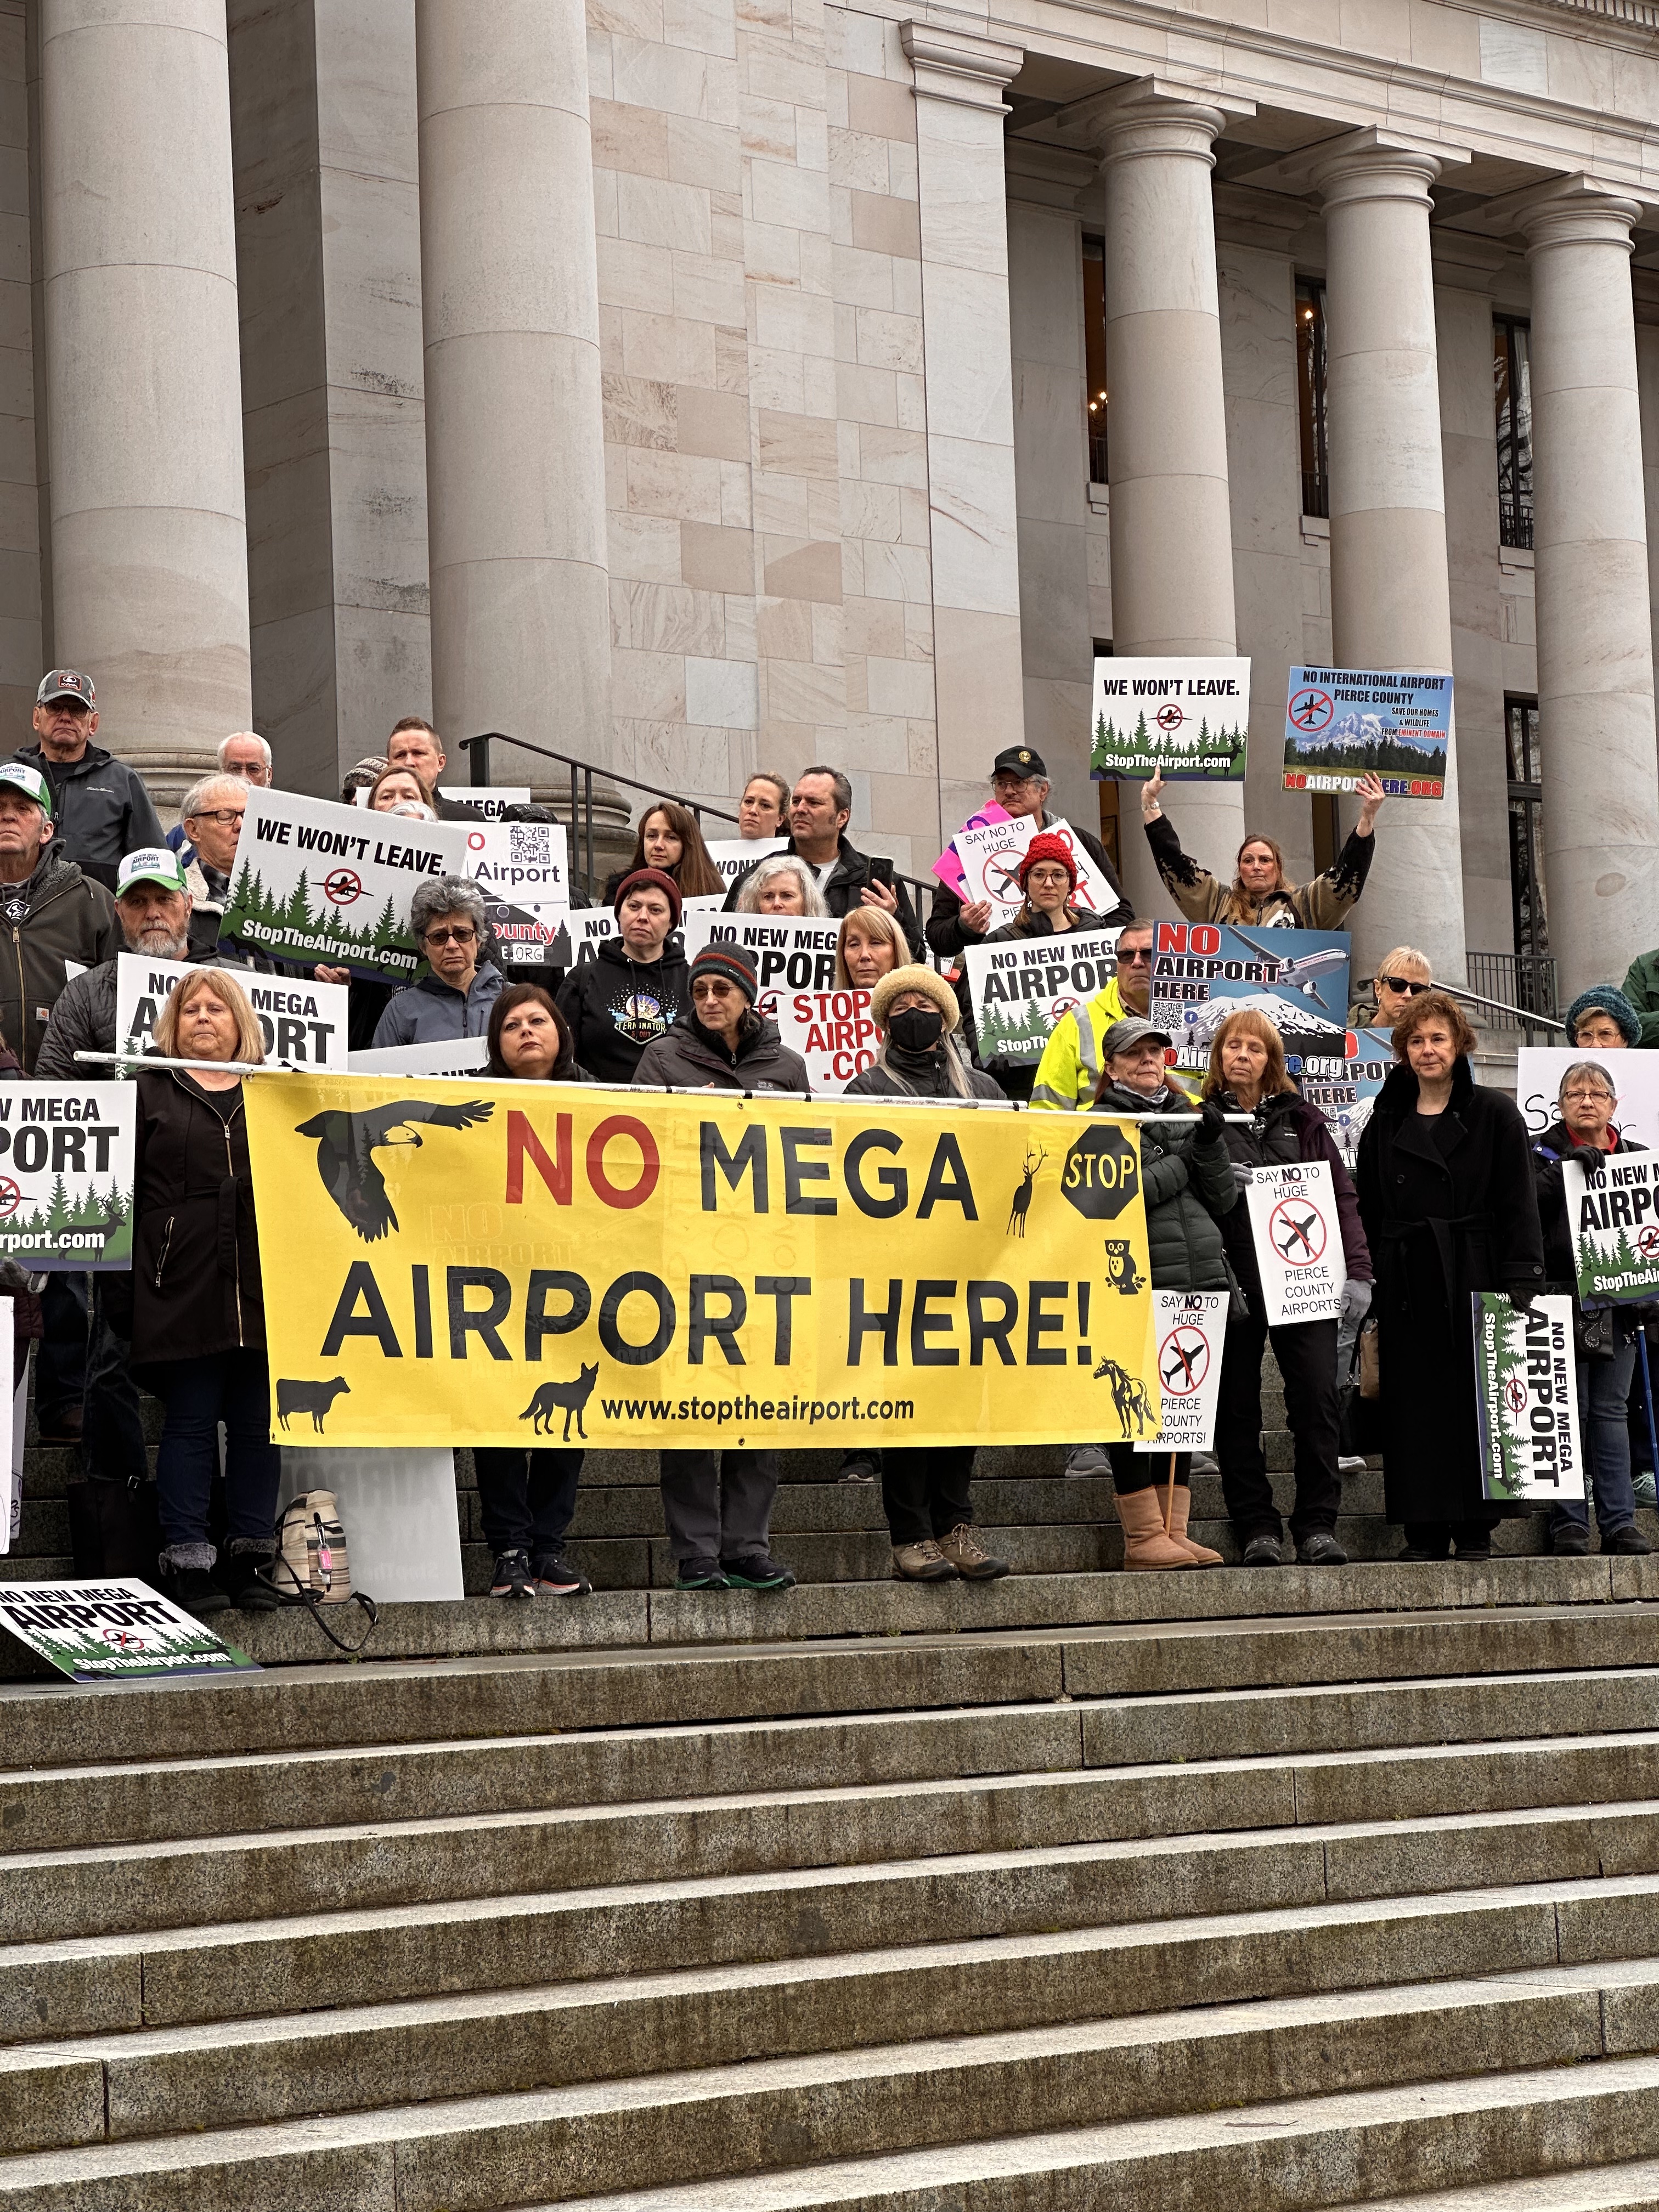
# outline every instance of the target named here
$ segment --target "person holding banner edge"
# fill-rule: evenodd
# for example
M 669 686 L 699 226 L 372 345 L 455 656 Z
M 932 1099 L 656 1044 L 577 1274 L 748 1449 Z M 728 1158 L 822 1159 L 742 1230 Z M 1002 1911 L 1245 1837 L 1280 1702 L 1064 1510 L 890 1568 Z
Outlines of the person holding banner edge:
M 1578 1297 L 1574 1243 L 1562 1163 L 1579 1152 L 1603 1155 L 1643 1151 L 1612 1123 L 1618 1095 L 1606 1070 L 1588 1059 L 1568 1066 L 1559 1085 L 1557 1117 L 1533 1146 L 1538 1206 L 1544 1240 L 1545 1290 L 1573 1297 L 1578 1411 L 1603 1553 L 1644 1556 L 1653 1548 L 1636 1527 L 1627 1408 L 1635 1370 L 1638 1334 L 1652 1308 L 1648 1304 L 1586 1309 Z M 1552 1551 L 1558 1555 L 1583 1556 L 1589 1552 L 1589 1501 L 1565 1498 L 1554 1506 L 1548 1526 Z
M 1358 820 L 1332 867 L 1299 888 L 1288 883 L 1282 852 L 1275 840 L 1261 834 L 1248 835 L 1237 850 L 1234 882 L 1227 887 L 1183 852 L 1159 801 L 1164 781 L 1159 769 L 1139 787 L 1143 823 L 1159 874 L 1180 912 L 1190 920 L 1253 927 L 1334 930 L 1361 896 L 1374 852 L 1374 824 L 1386 796 L 1380 779 L 1373 775 L 1360 777 L 1355 789 L 1362 802 Z
M 1232 1291 L 1220 1224 L 1237 1203 L 1237 1189 L 1225 1143 L 1222 1108 L 1211 1099 L 1188 1121 L 1146 1121 L 1140 1129 L 1141 1176 L 1152 1288 L 1162 1290 Z M 1125 1569 L 1173 1569 L 1222 1565 L 1221 1554 L 1189 1539 L 1191 1455 L 1178 1454 L 1167 1476 L 1165 1455 L 1138 1454 L 1127 1439 L 1107 1446 L 1125 1540 Z M 1168 1033 L 1136 1017 L 1114 1023 L 1103 1039 L 1105 1062 L 1092 1110 L 1134 1118 L 1182 1114 L 1192 1103 L 1166 1082 L 1164 1054 L 1172 1043 Z M 1168 1479 L 1169 1522 L 1159 1504 L 1158 1486 Z
M 1376 1275 L 1386 1519 L 1404 1528 L 1403 1559 L 1423 1560 L 1490 1559 L 1492 1530 L 1506 1510 L 1484 1497 L 1476 1400 L 1472 1297 L 1475 1291 L 1504 1292 L 1523 1310 L 1544 1288 L 1544 1261 L 1529 1134 L 1517 1107 L 1500 1092 L 1475 1085 L 1468 1060 L 1475 1035 L 1456 1002 L 1442 992 L 1418 995 L 1392 1029 L 1395 1067 L 1385 1081 L 1359 1145 L 1356 1179 L 1360 1211 Z
M 1217 1447 L 1224 1495 L 1245 1565 L 1280 1565 L 1284 1531 L 1261 1449 L 1261 1372 L 1269 1338 L 1284 1378 L 1287 1418 L 1295 1442 L 1296 1501 L 1290 1528 L 1299 1565 L 1337 1565 L 1347 1563 L 1335 1534 L 1341 1492 L 1338 1464 L 1340 1421 L 1336 1368 L 1338 1320 L 1307 1321 L 1269 1328 L 1249 1209 L 1242 1202 L 1222 1219 L 1222 1237 L 1244 1294 L 1229 1307 L 1218 1408 Z M 1213 1042 L 1202 1095 L 1249 1121 L 1229 1121 L 1223 1135 L 1242 1192 L 1257 1167 L 1322 1161 L 1331 1169 L 1346 1268 L 1342 1319 L 1358 1325 L 1370 1307 L 1373 1272 L 1353 1188 L 1322 1112 L 1300 1097 L 1286 1071 L 1282 1039 L 1270 1018 L 1255 1009 L 1244 1008 L 1224 1018 Z

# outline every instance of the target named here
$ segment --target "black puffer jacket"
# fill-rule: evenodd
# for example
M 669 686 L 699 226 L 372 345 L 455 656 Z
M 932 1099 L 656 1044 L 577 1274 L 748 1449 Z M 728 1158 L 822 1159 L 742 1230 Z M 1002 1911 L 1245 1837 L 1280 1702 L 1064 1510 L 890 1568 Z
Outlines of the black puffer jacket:
M 884 1066 L 879 1061 L 860 1072 L 847 1086 L 845 1096 L 921 1097 L 962 1103 L 962 1096 L 952 1085 L 944 1054 L 956 1048 L 947 1037 L 936 1050 L 919 1054 L 908 1053 L 889 1043 Z M 988 1074 L 958 1061 L 969 1097 L 1007 1102 L 1006 1095 Z
M 750 1024 L 740 1036 L 734 1057 L 687 1009 L 665 1036 L 646 1047 L 631 1080 L 641 1087 L 728 1088 L 749 1094 L 784 1092 L 809 1097 L 811 1086 L 805 1064 L 797 1054 L 783 1045 L 775 1020 L 750 1014 Z
M 241 1086 L 208 1092 L 178 1069 L 138 1074 L 131 1333 L 134 1366 L 265 1346 L 262 1282 Z
M 690 970 L 677 936 L 670 936 L 663 957 L 651 963 L 629 961 L 617 938 L 602 942 L 594 958 L 574 967 L 559 987 L 555 1001 L 569 1027 L 576 1057 L 597 1082 L 631 1084 L 641 1056 L 647 1046 L 665 1037 L 690 1004 Z
M 1146 1121 L 1139 1131 L 1152 1285 L 1162 1290 L 1225 1290 L 1231 1288 L 1221 1223 L 1237 1206 L 1238 1193 L 1226 1144 L 1220 1136 L 1206 1140 L 1200 1137 L 1198 1115 L 1185 1122 Z M 1152 1097 L 1119 1085 L 1108 1085 L 1093 1111 L 1137 1116 L 1188 1112 L 1191 1102 L 1167 1087 Z
M 1228 1122 L 1223 1139 L 1232 1162 L 1247 1168 L 1324 1161 L 1329 1167 L 1340 1223 L 1346 1274 L 1353 1279 L 1372 1280 L 1372 1267 L 1353 1185 L 1323 1115 L 1292 1089 L 1261 1100 L 1251 1123 Z M 1230 1261 L 1249 1296 L 1260 1292 L 1260 1277 L 1248 1202 L 1243 1197 L 1224 1221 L 1223 1232 Z M 1232 1093 L 1223 1091 L 1217 1102 L 1230 1115 L 1242 1111 Z

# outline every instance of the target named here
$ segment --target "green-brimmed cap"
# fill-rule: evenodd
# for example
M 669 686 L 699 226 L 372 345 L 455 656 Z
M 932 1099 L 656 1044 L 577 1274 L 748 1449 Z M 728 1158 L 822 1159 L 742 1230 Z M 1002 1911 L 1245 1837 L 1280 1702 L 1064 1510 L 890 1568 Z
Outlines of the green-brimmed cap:
M 17 789 L 39 806 L 48 822 L 54 821 L 53 800 L 50 785 L 39 770 L 26 762 L 14 759 L 0 763 L 0 783 L 8 784 Z
M 165 847 L 140 848 L 125 855 L 118 866 L 116 896 L 122 896 L 137 883 L 143 881 L 154 882 L 170 890 L 183 893 L 188 886 L 177 853 Z

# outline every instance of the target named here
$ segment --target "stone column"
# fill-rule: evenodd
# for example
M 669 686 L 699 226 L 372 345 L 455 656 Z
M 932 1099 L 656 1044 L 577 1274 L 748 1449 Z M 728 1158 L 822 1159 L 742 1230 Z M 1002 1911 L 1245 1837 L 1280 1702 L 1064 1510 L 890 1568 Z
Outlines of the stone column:
M 218 739 L 251 720 L 249 632 L 234 204 L 225 0 L 40 0 L 41 191 L 55 660 L 83 668 L 99 689 L 101 741 L 142 769 L 165 808 L 210 761 Z
M 900 33 L 915 70 L 936 702 L 943 836 L 983 799 L 992 758 L 1024 738 L 1003 122 L 1003 90 L 1024 58 L 1021 48 L 908 21 Z
M 578 0 L 418 0 L 416 11 L 434 717 L 457 763 L 459 738 L 494 728 L 580 757 L 610 760 L 612 744 L 606 532 L 594 206 L 584 9 Z M 496 747 L 495 781 L 543 781 L 532 757 Z
M 1105 269 L 1114 653 L 1232 657 L 1237 648 L 1232 537 L 1212 184 L 1214 139 L 1240 102 L 1224 106 L 1141 82 L 1098 96 L 1065 112 L 1100 154 L 1106 201 Z M 1174 783 L 1167 788 L 1168 811 L 1187 850 L 1228 881 L 1245 828 L 1242 787 Z M 1139 913 L 1170 910 L 1140 826 L 1139 787 L 1122 792 L 1126 886 Z
M 1313 172 L 1326 211 L 1328 380 L 1333 650 L 1336 666 L 1449 672 L 1453 667 L 1429 191 L 1444 161 L 1367 129 L 1321 155 Z M 1351 918 L 1355 975 L 1371 973 L 1376 959 L 1401 941 L 1415 943 L 1430 956 L 1436 975 L 1461 986 L 1467 977 L 1455 737 L 1442 801 L 1391 799 L 1382 809 L 1367 891 Z
M 1659 884 L 1659 786 L 1637 358 L 1630 259 L 1638 205 L 1577 175 L 1534 197 L 1518 210 L 1530 269 L 1538 689 L 1543 751 L 1545 872 L 1549 934 L 1564 998 L 1599 980 L 1620 981 L 1632 954 L 1653 941 Z

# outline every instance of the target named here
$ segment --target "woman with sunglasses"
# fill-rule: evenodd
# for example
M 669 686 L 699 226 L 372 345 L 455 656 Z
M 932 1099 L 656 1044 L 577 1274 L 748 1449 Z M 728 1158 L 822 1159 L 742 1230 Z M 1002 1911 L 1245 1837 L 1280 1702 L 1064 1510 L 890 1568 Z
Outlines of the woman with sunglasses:
M 486 936 L 486 915 L 478 886 L 471 878 L 449 877 L 428 880 L 416 891 L 410 905 L 411 934 L 430 966 L 427 976 L 393 994 L 379 1018 L 374 1034 L 374 1048 L 487 1035 L 492 1008 L 506 981 L 500 969 L 482 955 Z
M 1390 1029 L 1414 1000 L 1433 988 L 1431 965 L 1427 956 L 1412 946 L 1400 946 L 1389 952 L 1379 963 L 1371 983 L 1371 999 L 1357 1001 L 1350 1009 L 1347 1023 L 1351 1028 Z

